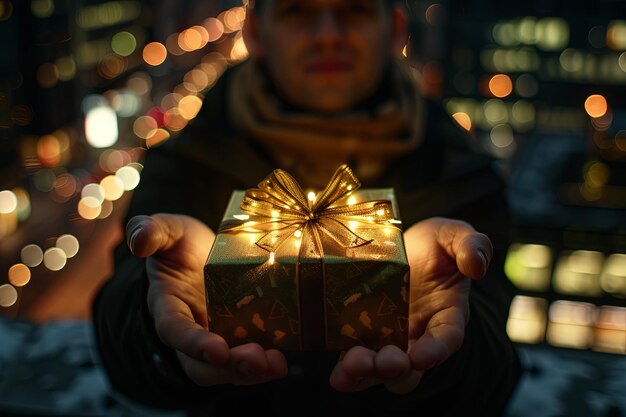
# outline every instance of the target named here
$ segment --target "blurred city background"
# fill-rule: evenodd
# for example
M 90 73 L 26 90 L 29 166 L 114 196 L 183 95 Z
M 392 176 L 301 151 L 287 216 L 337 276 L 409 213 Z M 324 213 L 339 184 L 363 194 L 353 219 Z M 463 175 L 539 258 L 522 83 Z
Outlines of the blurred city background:
M 94 354 L 89 324 L 91 298 L 111 272 L 111 250 L 124 236 L 119 222 L 132 191 L 140 181 L 144 150 L 177 136 L 200 110 L 202 92 L 212 86 L 225 69 L 246 58 L 247 52 L 240 33 L 244 13 L 240 0 L 0 0 L 0 303 L 0 415 L 181 415 L 150 410 L 128 403 L 111 393 Z M 507 331 L 519 349 L 527 372 L 510 406 L 508 416 L 626 416 L 626 0 L 504 2 L 499 0 L 407 1 L 411 9 L 411 40 L 405 50 L 426 95 L 442 101 L 451 116 L 497 159 L 510 184 L 509 198 L 516 219 L 516 242 L 509 248 L 505 273 L 518 290 L 509 313 Z

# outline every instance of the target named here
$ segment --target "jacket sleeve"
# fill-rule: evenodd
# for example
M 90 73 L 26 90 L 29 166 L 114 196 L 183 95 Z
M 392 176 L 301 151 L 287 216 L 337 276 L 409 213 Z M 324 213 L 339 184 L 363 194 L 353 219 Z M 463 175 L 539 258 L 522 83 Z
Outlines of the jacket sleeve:
M 103 286 L 95 297 L 92 310 L 97 350 L 113 388 L 132 399 L 153 406 L 171 408 L 185 408 L 219 395 L 219 388 L 203 389 L 194 384 L 183 371 L 173 350 L 166 347 L 159 339 L 147 307 L 148 280 L 146 275 L 145 260 L 133 256 L 124 241 L 116 248 L 114 260 L 115 269 L 113 275 Z M 182 213 L 191 215 L 209 222 L 216 217 L 201 200 L 202 196 L 197 194 L 208 184 L 201 184 L 208 178 L 199 178 L 191 172 L 203 172 L 189 163 L 181 163 L 175 154 L 158 150 L 148 155 L 141 178 L 148 186 L 144 188 L 138 187 L 135 191 L 127 214 L 126 221 L 135 214 L 152 214 L 157 211 Z M 171 175 L 173 166 L 177 169 L 189 170 L 189 174 L 182 172 L 175 176 Z M 180 183 L 178 178 L 186 178 L 185 183 Z

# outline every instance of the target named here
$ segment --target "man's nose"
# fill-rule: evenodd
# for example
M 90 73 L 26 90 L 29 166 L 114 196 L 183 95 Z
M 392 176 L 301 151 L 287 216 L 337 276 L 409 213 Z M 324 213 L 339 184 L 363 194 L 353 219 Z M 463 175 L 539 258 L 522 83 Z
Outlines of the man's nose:
M 313 28 L 315 39 L 319 41 L 332 42 L 338 41 L 343 35 L 344 29 L 340 18 L 335 11 L 328 9 L 322 9 L 314 20 Z

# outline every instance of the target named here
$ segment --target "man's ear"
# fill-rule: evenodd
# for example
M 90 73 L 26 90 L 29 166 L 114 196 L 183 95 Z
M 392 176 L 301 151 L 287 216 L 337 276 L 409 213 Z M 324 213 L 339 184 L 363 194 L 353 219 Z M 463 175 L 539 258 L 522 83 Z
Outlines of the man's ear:
M 260 60 L 264 54 L 261 41 L 261 37 L 259 23 L 260 18 L 253 9 L 248 9 L 242 30 L 243 38 L 250 57 L 252 60 Z
M 401 58 L 403 57 L 402 51 L 408 42 L 408 15 L 407 11 L 404 7 L 397 5 L 392 8 L 391 22 L 392 26 L 391 39 L 392 53 L 394 57 Z

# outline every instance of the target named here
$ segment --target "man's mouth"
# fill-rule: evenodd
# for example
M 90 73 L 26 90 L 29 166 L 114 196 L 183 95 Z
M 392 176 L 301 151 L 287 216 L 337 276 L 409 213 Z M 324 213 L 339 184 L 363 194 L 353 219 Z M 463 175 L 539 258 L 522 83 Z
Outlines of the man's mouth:
M 306 71 L 310 73 L 318 73 L 322 74 L 327 73 L 335 73 L 349 71 L 352 67 L 351 63 L 345 60 L 335 59 L 323 59 L 312 62 L 306 66 Z

